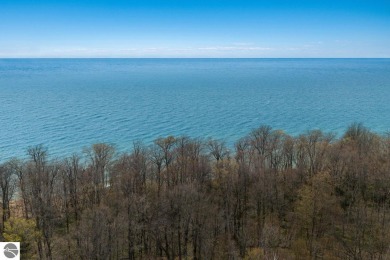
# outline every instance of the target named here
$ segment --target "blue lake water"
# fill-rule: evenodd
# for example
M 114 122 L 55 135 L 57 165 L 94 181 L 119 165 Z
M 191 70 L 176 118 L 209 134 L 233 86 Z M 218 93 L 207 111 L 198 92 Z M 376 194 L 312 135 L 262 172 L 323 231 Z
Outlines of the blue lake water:
M 119 151 L 130 150 L 132 141 L 139 140 L 149 143 L 157 137 L 172 135 L 187 135 L 193 137 L 211 137 L 222 139 L 231 144 L 262 124 L 267 124 L 276 129 L 282 129 L 294 136 L 312 128 L 341 134 L 351 122 L 361 122 L 375 132 L 384 133 L 390 129 L 390 59 L 0 59 L 0 161 L 16 156 L 24 156 L 28 146 L 44 143 L 52 157 L 81 152 L 83 147 L 99 142 L 114 143 Z

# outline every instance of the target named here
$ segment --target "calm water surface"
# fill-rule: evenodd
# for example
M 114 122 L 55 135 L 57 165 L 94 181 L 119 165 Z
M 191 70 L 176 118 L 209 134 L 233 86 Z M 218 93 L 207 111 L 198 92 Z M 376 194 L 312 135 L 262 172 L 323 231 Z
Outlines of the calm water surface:
M 81 152 L 84 147 L 100 141 L 115 144 L 119 151 L 130 150 L 132 141 L 139 140 L 149 143 L 156 138 L 169 135 L 187 135 L 193 137 L 211 137 L 222 139 L 231 144 L 261 124 L 267 124 L 276 129 L 282 129 L 291 134 L 295 135 L 310 129 L 319 129 L 341 134 L 351 122 L 361 122 L 379 134 L 390 130 L 390 59 L 0 59 L 0 161 L 16 156 L 25 156 L 27 147 L 42 143 L 47 146 L 52 157 Z

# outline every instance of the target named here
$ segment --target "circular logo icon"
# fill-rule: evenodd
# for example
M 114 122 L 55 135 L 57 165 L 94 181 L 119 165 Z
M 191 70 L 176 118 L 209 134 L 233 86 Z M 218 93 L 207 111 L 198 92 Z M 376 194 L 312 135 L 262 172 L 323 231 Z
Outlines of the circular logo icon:
M 17 247 L 16 245 L 12 243 L 9 243 L 4 246 L 4 255 L 8 258 L 13 258 L 17 256 L 19 252 Z

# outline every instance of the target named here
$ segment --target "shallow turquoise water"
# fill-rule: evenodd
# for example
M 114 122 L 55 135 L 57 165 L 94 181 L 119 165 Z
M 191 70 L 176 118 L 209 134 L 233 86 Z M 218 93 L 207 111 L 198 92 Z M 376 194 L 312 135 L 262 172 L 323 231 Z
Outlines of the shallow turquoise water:
M 361 122 L 379 134 L 390 130 L 390 59 L 0 59 L 0 161 L 13 156 L 25 156 L 27 146 L 43 143 L 47 146 L 52 157 L 81 152 L 83 147 L 98 142 L 114 143 L 120 151 L 129 150 L 133 140 L 142 140 L 149 143 L 157 137 L 171 135 L 187 135 L 193 137 L 212 137 L 222 139 L 231 144 L 261 124 L 267 124 L 295 135 L 310 129 L 320 129 L 341 134 L 351 122 Z

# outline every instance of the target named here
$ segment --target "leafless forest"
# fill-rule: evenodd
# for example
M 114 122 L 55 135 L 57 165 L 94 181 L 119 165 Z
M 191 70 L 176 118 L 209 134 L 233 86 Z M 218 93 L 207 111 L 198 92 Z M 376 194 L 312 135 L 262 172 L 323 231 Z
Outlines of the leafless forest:
M 96 144 L 69 158 L 52 158 L 44 145 L 27 148 L 28 160 L 13 159 L 2 163 L 0 167 L 1 209 L 1 239 L 7 241 L 21 241 L 22 259 L 390 259 L 390 136 L 375 134 L 360 124 L 350 125 L 341 138 L 316 130 L 294 137 L 268 126 L 261 126 L 236 142 L 234 148 L 228 148 L 224 142 L 213 139 L 200 140 L 187 137 L 170 137 L 156 139 L 153 144 L 147 146 L 135 142 L 128 153 L 116 153 L 114 147 L 108 144 Z

